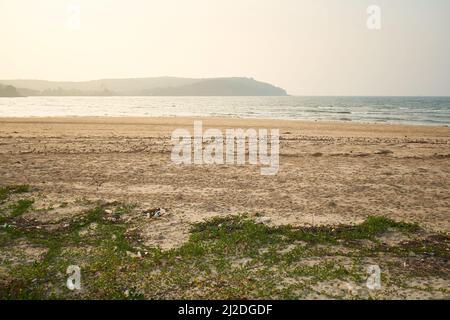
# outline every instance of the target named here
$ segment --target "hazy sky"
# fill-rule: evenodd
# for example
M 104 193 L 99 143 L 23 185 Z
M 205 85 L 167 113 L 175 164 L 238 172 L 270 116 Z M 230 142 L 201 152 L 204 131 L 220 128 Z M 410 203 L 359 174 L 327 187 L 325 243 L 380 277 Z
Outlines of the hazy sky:
M 202 77 L 247 76 L 283 87 L 291 94 L 310 95 L 450 95 L 450 0 L 169 0 L 0 0 L 0 79 L 27 78 L 53 80 L 87 80 L 106 78 L 161 76 Z M 366 8 L 373 3 L 381 8 L 381 30 L 368 30 Z M 80 11 L 79 26 L 77 20 L 77 7 Z

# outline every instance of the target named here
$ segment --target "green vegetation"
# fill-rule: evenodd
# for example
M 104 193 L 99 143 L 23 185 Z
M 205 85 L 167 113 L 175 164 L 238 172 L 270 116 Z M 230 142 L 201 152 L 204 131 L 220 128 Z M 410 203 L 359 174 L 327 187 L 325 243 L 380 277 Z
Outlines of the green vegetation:
M 237 244 L 242 243 L 252 243 L 256 245 L 266 245 L 276 243 L 282 237 L 289 242 L 298 241 L 306 241 L 312 243 L 337 243 L 338 240 L 350 240 L 373 239 L 392 228 L 402 232 L 413 232 L 421 230 L 417 225 L 398 222 L 382 217 L 369 217 L 366 221 L 359 225 L 355 226 L 339 226 L 338 228 L 326 227 L 314 227 L 295 229 L 289 226 L 283 226 L 274 228 L 270 228 L 261 224 L 255 224 L 251 219 L 246 219 L 242 216 L 233 216 L 235 217 L 215 218 L 206 222 L 197 224 L 193 229 L 194 234 L 193 238 L 203 237 L 206 239 L 216 239 Z
M 7 200 L 10 195 L 14 194 L 25 193 L 30 191 L 30 187 L 26 185 L 18 185 L 16 186 L 10 186 L 0 187 L 0 203 L 2 203 L 6 200 Z
M 145 244 L 136 228 L 130 228 L 123 217 L 133 212 L 136 206 L 119 204 L 100 204 L 49 230 L 32 219 L 27 219 L 26 213 L 33 209 L 33 199 L 12 200 L 10 195 L 26 193 L 30 188 L 20 187 L 5 187 L 0 190 L 4 202 L 7 198 L 13 203 L 3 203 L 3 222 L 8 225 L 0 229 L 0 256 L 7 253 L 10 258 L 2 258 L 0 268 L 8 271 L 0 274 L 0 299 L 141 299 L 204 298 L 221 299 L 281 298 L 286 299 L 310 298 L 315 296 L 337 298 L 377 298 L 365 288 L 367 259 L 381 265 L 384 286 L 408 287 L 409 280 L 417 276 L 434 276 L 449 277 L 445 264 L 449 257 L 448 236 L 440 235 L 418 239 L 423 231 L 417 225 L 398 222 L 382 217 L 370 217 L 362 224 L 351 226 L 296 228 L 289 226 L 272 227 L 256 223 L 250 216 L 242 215 L 215 218 L 192 225 L 189 240 L 180 247 L 165 251 L 157 247 Z M 69 265 L 79 265 L 82 273 L 82 291 L 71 291 L 66 288 L 66 270 Z M 411 241 L 389 246 L 379 239 L 388 231 L 411 237 Z M 416 263 L 425 255 L 432 255 L 426 268 L 405 269 L 400 260 L 412 255 L 416 256 L 407 263 Z M 351 293 L 345 284 L 351 284 L 359 289 Z M 22 257 L 23 253 L 35 259 Z

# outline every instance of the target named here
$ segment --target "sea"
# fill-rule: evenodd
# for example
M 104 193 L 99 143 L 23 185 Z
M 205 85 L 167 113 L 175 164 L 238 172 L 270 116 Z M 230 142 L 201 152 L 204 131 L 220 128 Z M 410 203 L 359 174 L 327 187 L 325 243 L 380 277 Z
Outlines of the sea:
M 413 124 L 426 125 L 450 125 L 450 97 L 318 97 L 294 96 L 272 97 L 127 97 L 122 96 L 112 97 L 40 97 L 8 98 L 0 98 L 0 117 L 58 117 L 83 116 L 138 117 L 179 117 L 183 116 L 196 117 L 222 117 L 268 119 L 317 120 L 369 123 Z

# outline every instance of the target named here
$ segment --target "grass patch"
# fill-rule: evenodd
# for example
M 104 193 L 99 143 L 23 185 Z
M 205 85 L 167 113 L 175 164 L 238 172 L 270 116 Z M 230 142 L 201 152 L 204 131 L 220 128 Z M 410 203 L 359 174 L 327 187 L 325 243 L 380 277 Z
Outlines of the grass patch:
M 214 218 L 208 221 L 197 224 L 192 229 L 194 240 L 220 240 L 226 243 L 231 243 L 237 245 L 244 243 L 257 246 L 275 243 L 283 238 L 289 241 L 304 241 L 312 243 L 335 243 L 339 240 L 350 240 L 373 239 L 392 229 L 407 233 L 412 233 L 421 230 L 417 225 L 399 222 L 383 217 L 374 216 L 369 218 L 361 224 L 354 226 L 343 226 L 332 227 L 328 226 L 318 227 L 292 228 L 291 226 L 269 227 L 262 224 L 256 224 L 245 216 L 235 216 L 233 217 L 224 217 Z
M 9 208 L 10 210 L 10 218 L 14 218 L 19 216 L 26 212 L 32 205 L 34 202 L 34 200 L 26 199 L 22 200 L 20 200 L 18 201 Z
M 98 207 L 87 211 L 80 217 L 72 221 L 69 226 L 53 231 L 29 228 L 25 225 L 4 229 L 10 238 L 9 245 L 13 240 L 24 239 L 32 246 L 42 247 L 48 249 L 42 259 L 31 264 L 25 264 L 15 269 L 10 283 L 5 287 L 0 289 L 0 297 L 4 299 L 30 299 L 71 298 L 71 293 L 65 286 L 64 274 L 67 267 L 72 264 L 80 264 L 89 261 L 88 274 L 82 275 L 92 283 L 96 283 L 108 275 L 111 282 L 115 282 L 114 273 L 119 271 L 114 267 L 119 265 L 123 258 L 127 258 L 126 251 L 134 249 L 124 236 L 126 230 L 123 224 L 114 223 L 104 220 L 105 214 L 103 207 Z M 104 290 L 100 296 L 111 298 L 116 295 L 110 289 L 106 290 L 106 283 L 97 287 Z M 22 202 L 15 207 L 16 213 L 25 210 L 30 202 Z M 95 224 L 92 234 L 81 235 L 81 230 L 90 229 Z M 71 252 L 71 248 L 81 249 L 78 253 Z M 86 246 L 94 249 L 93 251 L 85 250 Z M 57 293 L 49 288 L 55 289 Z
M 7 249 L 19 240 L 26 240 L 30 245 L 48 249 L 42 259 L 30 264 L 25 263 L 11 269 L 10 278 L 0 288 L 0 299 L 143 299 L 203 298 L 214 299 L 267 299 L 274 298 L 295 299 L 307 297 L 318 283 L 337 280 L 363 283 L 366 278 L 366 268 L 361 261 L 369 254 L 375 257 L 378 252 L 388 253 L 396 257 L 403 255 L 405 250 L 426 250 L 431 243 L 411 243 L 408 249 L 374 247 L 375 251 L 369 253 L 357 242 L 364 239 L 372 241 L 376 245 L 375 238 L 392 229 L 404 233 L 415 233 L 421 229 L 416 225 L 398 222 L 382 217 L 370 217 L 362 224 L 351 226 L 296 228 L 289 226 L 273 227 L 257 223 L 246 215 L 240 215 L 215 218 L 192 225 L 189 240 L 179 248 L 163 251 L 159 247 L 145 246 L 139 240 L 139 235 L 129 231 L 122 217 L 132 211 L 134 206 L 115 204 L 113 209 L 109 203 L 87 211 L 73 219 L 67 225 L 51 231 L 33 228 L 24 224 L 17 224 L 16 228 L 6 229 L 0 235 L 9 241 L 0 241 L 0 249 Z M 71 292 L 65 286 L 66 277 L 65 270 L 69 265 L 80 265 L 82 272 L 82 292 Z M 20 200 L 10 207 L 13 220 L 32 206 L 32 200 Z M 347 255 L 330 250 L 337 245 L 349 248 L 353 251 Z
M 2 203 L 6 200 L 7 200 L 10 195 L 15 194 L 26 193 L 30 191 L 30 187 L 27 185 L 17 185 L 15 186 L 8 186 L 0 187 L 0 203 Z
M 29 186 L 25 185 L 19 185 L 17 186 L 6 186 L 0 188 L 0 223 L 5 223 L 12 219 L 16 218 L 26 212 L 33 204 L 34 200 L 30 199 L 21 199 L 14 203 L 6 203 L 9 198 L 12 194 L 21 194 L 29 192 L 30 190 Z

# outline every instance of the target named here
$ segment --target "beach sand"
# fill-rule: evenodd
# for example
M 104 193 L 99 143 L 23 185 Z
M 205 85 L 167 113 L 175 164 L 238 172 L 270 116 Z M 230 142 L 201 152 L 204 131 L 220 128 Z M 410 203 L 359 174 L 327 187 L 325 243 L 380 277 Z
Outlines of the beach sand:
M 207 118 L 81 118 L 0 118 L 0 167 L 1 185 L 27 184 L 36 189 L 36 206 L 58 208 L 61 203 L 78 204 L 81 200 L 135 203 L 142 209 L 160 207 L 166 209 L 167 215 L 151 223 L 137 226 L 148 244 L 155 244 L 165 248 L 175 247 L 187 240 L 190 223 L 198 222 L 210 217 L 239 213 L 260 214 L 272 225 L 290 224 L 296 226 L 361 223 L 369 215 L 379 215 L 403 221 L 414 222 L 435 231 L 450 232 L 450 128 L 444 127 L 292 121 Z M 280 147 L 280 169 L 276 176 L 262 176 L 257 165 L 176 165 L 171 162 L 171 132 L 178 127 L 193 131 L 193 120 L 203 120 L 203 128 L 279 128 L 281 136 Z M 66 217 L 79 207 L 74 206 L 54 210 L 41 220 L 57 221 Z

